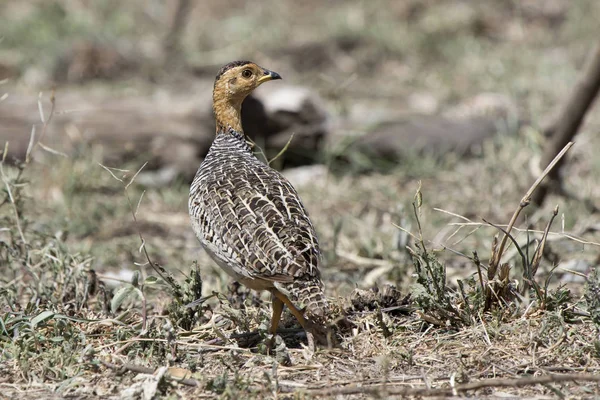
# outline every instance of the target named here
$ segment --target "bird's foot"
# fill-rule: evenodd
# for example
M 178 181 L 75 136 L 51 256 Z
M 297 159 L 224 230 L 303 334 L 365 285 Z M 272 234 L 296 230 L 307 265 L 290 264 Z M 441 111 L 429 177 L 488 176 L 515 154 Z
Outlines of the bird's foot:
M 308 344 L 313 350 L 316 349 L 317 344 L 322 346 L 333 347 L 335 344 L 335 338 L 333 330 L 329 327 L 324 324 L 318 323 L 311 321 L 307 320 L 305 328 L 307 336 Z
M 265 343 L 266 347 L 266 351 L 268 355 L 273 354 L 276 350 L 277 342 L 277 338 L 281 336 L 279 336 L 275 334 L 271 334 L 266 339 Z
M 284 340 L 278 335 L 271 335 L 271 337 L 266 339 L 266 346 L 267 354 L 275 358 L 279 364 L 285 365 L 287 366 L 291 365 L 291 358 Z

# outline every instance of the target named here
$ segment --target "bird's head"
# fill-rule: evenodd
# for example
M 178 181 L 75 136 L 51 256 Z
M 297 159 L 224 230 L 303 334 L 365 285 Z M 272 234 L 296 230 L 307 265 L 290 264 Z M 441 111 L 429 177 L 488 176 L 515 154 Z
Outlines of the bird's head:
M 222 67 L 216 77 L 213 94 L 213 105 L 217 122 L 217 129 L 229 127 L 241 132 L 241 119 L 240 115 L 242 102 L 254 89 L 263 83 L 271 80 L 282 79 L 278 73 L 265 69 L 250 61 L 234 61 Z
M 250 61 L 234 61 L 222 67 L 216 77 L 214 91 L 214 100 L 219 100 L 224 99 L 234 102 L 241 102 L 247 96 L 257 87 L 263 83 L 270 80 L 281 79 L 281 77 L 278 73 L 265 69 Z

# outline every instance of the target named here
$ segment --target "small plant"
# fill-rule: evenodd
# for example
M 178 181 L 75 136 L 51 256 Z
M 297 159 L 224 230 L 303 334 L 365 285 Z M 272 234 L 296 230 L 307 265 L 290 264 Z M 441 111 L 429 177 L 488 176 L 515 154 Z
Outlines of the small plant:
M 129 299 L 136 298 L 141 301 L 142 321 L 142 332 L 146 332 L 146 298 L 144 291 L 145 286 L 151 285 L 156 283 L 158 279 L 154 276 L 148 276 L 143 283 L 139 283 L 140 275 L 139 271 L 135 271 L 133 275 L 130 283 L 123 286 L 117 290 L 112 299 L 111 304 L 111 311 L 114 315 L 124 302 Z
M 501 241 L 495 235 L 492 241 L 491 254 L 488 266 L 483 265 L 475 251 L 470 259 L 476 266 L 479 285 L 475 283 L 474 276 L 465 281 L 458 280 L 458 292 L 448 287 L 445 264 L 441 263 L 433 252 L 427 249 L 423 238 L 420 219 L 422 202 L 421 186 L 418 187 L 413 204 L 413 208 L 418 230 L 418 236 L 412 235 L 415 242 L 415 248 L 407 247 L 413 261 L 417 278 L 416 292 L 414 298 L 421 309 L 421 317 L 428 322 L 441 326 L 451 326 L 470 325 L 477 322 L 482 314 L 497 309 L 506 309 L 519 303 L 523 295 L 532 293 L 538 301 L 537 308 L 550 311 L 561 308 L 571 300 L 570 290 L 560 287 L 552 292 L 548 290 L 551 274 L 541 285 L 535 278 L 542 259 L 551 225 L 558 213 L 558 205 L 554 210 L 532 255 L 524 253 L 516 239 L 511 235 L 511 231 L 521 211 L 530 203 L 532 194 L 555 164 L 571 146 L 569 143 L 531 187 L 521 201 L 506 229 L 483 220 L 485 223 L 501 231 L 504 235 Z M 521 259 L 523 270 L 523 276 L 521 284 L 511 278 L 511 264 L 501 261 L 503 254 L 510 243 L 514 245 Z M 527 250 L 530 246 L 529 240 L 525 246 Z
M 202 297 L 202 288 L 203 284 L 198 264 L 195 261 L 190 273 L 186 278 L 182 286 L 182 296 L 181 301 L 172 300 L 167 309 L 170 318 L 176 326 L 188 331 L 193 329 L 194 325 L 203 319 L 205 314 L 206 308 L 204 305 L 205 298 Z
M 38 230 L 30 223 L 31 203 L 25 192 L 28 184 L 25 174 L 29 161 L 29 153 L 26 161 L 13 166 L 6 165 L 8 150 L 6 145 L 0 164 L 0 173 L 4 186 L 1 192 L 0 210 L 11 210 L 0 214 L 0 262 L 2 274 L 0 274 L 0 306 L 4 313 L 0 317 L 0 342 L 2 348 L 0 361 L 14 365 L 27 380 L 39 376 L 54 380 L 62 380 L 79 374 L 84 367 L 80 362 L 79 355 L 86 348 L 88 339 L 85 324 L 92 321 L 106 309 L 106 296 L 95 302 L 89 301 L 98 293 L 105 293 L 103 286 L 95 278 L 95 273 L 91 268 L 92 258 L 86 254 L 72 253 L 63 239 L 64 235 L 52 235 Z
M 421 317 L 426 321 L 439 326 L 458 326 L 471 323 L 469 307 L 461 309 L 457 307 L 458 294 L 447 285 L 446 266 L 438 260 L 433 252 L 427 249 L 423 237 L 420 217 L 423 201 L 421 189 L 420 183 L 413 203 L 413 209 L 417 224 L 418 237 L 414 237 L 416 242 L 415 249 L 406 247 L 411 256 L 417 277 L 417 283 L 414 295 L 414 299 L 422 310 Z

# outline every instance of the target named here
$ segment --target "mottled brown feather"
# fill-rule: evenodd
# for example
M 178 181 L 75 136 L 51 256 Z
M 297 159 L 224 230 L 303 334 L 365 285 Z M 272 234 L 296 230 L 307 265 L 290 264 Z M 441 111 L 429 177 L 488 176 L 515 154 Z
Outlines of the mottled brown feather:
M 261 68 L 252 63 L 245 61 L 231 63 L 223 67 L 217 76 L 214 93 L 215 111 L 218 129 L 217 135 L 190 188 L 189 209 L 193 228 L 202 245 L 217 263 L 237 280 L 253 289 L 280 290 L 299 308 L 305 308 L 309 315 L 322 316 L 326 305 L 319 269 L 320 253 L 317 237 L 313 226 L 297 192 L 285 177 L 256 158 L 241 131 L 239 113 L 243 97 L 231 92 L 225 82 L 231 82 L 239 67 Z

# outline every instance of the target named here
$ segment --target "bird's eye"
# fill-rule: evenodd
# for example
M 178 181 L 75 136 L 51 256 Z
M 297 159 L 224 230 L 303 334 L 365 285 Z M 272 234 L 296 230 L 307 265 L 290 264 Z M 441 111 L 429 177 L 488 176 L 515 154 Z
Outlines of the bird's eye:
M 242 71 L 242 76 L 245 78 L 250 78 L 252 75 L 252 71 L 250 69 L 246 69 Z

